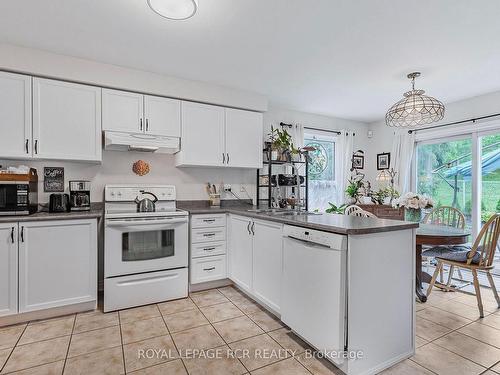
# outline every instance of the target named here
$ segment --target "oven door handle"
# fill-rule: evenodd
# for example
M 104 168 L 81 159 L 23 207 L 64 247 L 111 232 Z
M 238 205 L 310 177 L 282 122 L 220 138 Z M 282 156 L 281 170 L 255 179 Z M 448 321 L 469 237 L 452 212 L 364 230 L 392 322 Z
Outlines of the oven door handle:
M 169 219 L 163 218 L 161 219 L 151 219 L 131 220 L 109 219 L 106 222 L 106 226 L 111 227 L 130 227 L 135 226 L 164 225 L 184 223 L 188 222 L 188 218 L 177 218 Z

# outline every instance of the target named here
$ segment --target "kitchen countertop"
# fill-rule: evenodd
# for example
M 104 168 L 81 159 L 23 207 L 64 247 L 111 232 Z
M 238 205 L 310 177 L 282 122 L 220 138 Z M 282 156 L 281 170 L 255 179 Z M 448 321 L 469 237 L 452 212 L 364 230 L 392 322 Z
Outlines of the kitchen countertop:
M 69 220 L 86 219 L 101 218 L 103 215 L 103 207 L 101 203 L 96 203 L 91 205 L 91 211 L 82 211 L 64 212 L 50 213 L 46 211 L 40 211 L 36 213 L 29 215 L 20 215 L 4 216 L 0 216 L 0 223 L 11 222 L 41 221 L 52 220 Z
M 355 235 L 402 230 L 407 229 L 418 228 L 419 224 L 411 222 L 384 219 L 366 218 L 351 216 L 324 213 L 320 215 L 275 216 L 264 213 L 250 212 L 248 210 L 257 208 L 250 205 L 240 204 L 232 204 L 227 206 L 217 207 L 211 207 L 207 206 L 206 201 L 202 201 L 198 204 L 192 201 L 190 202 L 178 202 L 178 208 L 188 211 L 191 215 L 196 214 L 205 214 L 228 213 L 264 220 L 312 229 L 334 233 Z

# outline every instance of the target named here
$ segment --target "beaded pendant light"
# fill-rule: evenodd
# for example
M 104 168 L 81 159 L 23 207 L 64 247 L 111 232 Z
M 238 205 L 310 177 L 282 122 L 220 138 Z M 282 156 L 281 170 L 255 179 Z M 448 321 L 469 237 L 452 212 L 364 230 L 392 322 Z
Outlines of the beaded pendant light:
M 385 118 L 387 126 L 398 127 L 409 127 L 429 124 L 444 119 L 445 108 L 442 102 L 430 96 L 424 95 L 425 90 L 415 90 L 415 78 L 420 77 L 420 72 L 414 72 L 407 75 L 412 82 L 412 90 L 404 93 L 404 98 L 391 107 L 386 114 Z

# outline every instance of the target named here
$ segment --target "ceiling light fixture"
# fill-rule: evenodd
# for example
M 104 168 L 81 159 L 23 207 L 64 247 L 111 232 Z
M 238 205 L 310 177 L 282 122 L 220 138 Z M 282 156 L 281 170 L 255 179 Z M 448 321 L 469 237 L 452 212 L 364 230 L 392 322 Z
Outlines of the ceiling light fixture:
M 198 0 L 147 0 L 148 4 L 153 11 L 163 17 L 174 20 L 182 20 L 187 19 L 191 17 L 196 13 L 198 6 Z
M 412 90 L 404 93 L 404 98 L 391 107 L 386 114 L 385 118 L 387 126 L 398 127 L 408 127 L 429 124 L 444 119 L 445 108 L 442 102 L 430 96 L 424 95 L 425 90 L 415 90 L 415 78 L 420 76 L 421 72 L 414 72 L 407 75 L 408 78 L 412 80 Z

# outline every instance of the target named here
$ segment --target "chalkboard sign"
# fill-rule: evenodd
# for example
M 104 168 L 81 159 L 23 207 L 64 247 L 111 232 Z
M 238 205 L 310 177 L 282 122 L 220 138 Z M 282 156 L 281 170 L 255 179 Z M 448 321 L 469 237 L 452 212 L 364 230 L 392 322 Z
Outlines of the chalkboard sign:
M 64 192 L 64 167 L 44 167 L 44 192 Z

